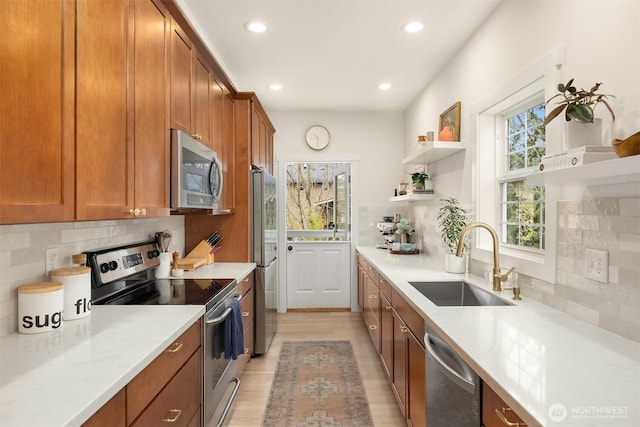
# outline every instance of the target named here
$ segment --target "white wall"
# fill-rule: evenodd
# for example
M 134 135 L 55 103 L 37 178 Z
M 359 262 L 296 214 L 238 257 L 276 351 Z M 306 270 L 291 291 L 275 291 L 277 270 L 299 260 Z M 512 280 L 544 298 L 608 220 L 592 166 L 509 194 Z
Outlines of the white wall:
M 383 215 L 392 215 L 400 209 L 388 201 L 398 184 L 403 178 L 402 159 L 404 155 L 404 115 L 399 112 L 369 113 L 361 112 L 267 112 L 276 129 L 274 140 L 274 156 L 276 160 L 291 159 L 295 161 L 313 161 L 358 159 L 357 176 L 353 177 L 359 208 L 356 213 L 359 225 L 358 236 L 360 244 L 373 244 L 380 235 L 375 229 L 374 221 L 380 220 Z M 331 134 L 331 142 L 327 149 L 319 152 L 312 150 L 305 144 L 304 137 L 306 130 L 313 124 L 320 124 L 326 127 Z
M 482 196 L 482 187 L 474 193 L 474 154 L 483 146 L 476 146 L 476 116 L 484 106 L 483 100 L 549 52 L 559 47 L 563 66 L 557 74 L 559 83 L 575 77 L 575 85 L 587 89 L 597 82 L 602 82 L 601 93 L 616 95 L 610 100 L 617 117 L 614 123 L 603 105 L 596 108 L 596 116 L 603 119 L 603 145 L 608 145 L 612 138 L 624 138 L 640 130 L 640 1 L 633 0 L 572 1 L 568 0 L 536 1 L 505 0 L 494 13 L 424 91 L 420 93 L 405 113 L 405 151 L 411 153 L 418 134 L 437 129 L 439 114 L 457 101 L 461 101 L 461 139 L 472 148 L 433 164 L 429 169 L 438 196 L 459 198 L 464 206 L 473 208 L 475 199 Z M 520 275 L 524 296 L 537 299 L 581 319 L 640 342 L 640 321 L 637 316 L 640 301 L 640 214 L 627 206 L 636 206 L 640 192 L 640 186 L 636 183 L 614 189 L 606 187 L 574 188 L 564 193 L 564 197 L 579 200 L 559 202 L 560 220 L 574 214 L 573 241 L 562 235 L 557 244 L 557 283 L 553 284 Z M 608 283 L 602 286 L 585 278 L 582 272 L 583 252 L 588 239 L 589 246 L 610 251 L 613 270 Z M 438 203 L 412 207 L 411 214 L 421 229 L 423 241 L 432 241 L 440 236 L 434 224 Z M 581 219 L 598 219 L 598 229 L 581 226 Z M 475 260 L 471 269 L 480 274 L 485 266 Z M 560 127 L 561 119 L 557 119 L 551 126 Z M 548 135 L 558 131 L 552 128 Z

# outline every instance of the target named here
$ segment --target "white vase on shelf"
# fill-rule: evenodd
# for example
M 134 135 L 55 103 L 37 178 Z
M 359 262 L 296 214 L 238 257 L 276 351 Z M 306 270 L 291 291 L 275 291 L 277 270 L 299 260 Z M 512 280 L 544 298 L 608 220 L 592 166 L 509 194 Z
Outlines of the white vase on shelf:
M 569 121 L 564 123 L 563 134 L 564 147 L 565 151 L 583 146 L 598 146 L 602 145 L 602 119 L 596 118 L 593 123 L 587 123 L 575 121 Z

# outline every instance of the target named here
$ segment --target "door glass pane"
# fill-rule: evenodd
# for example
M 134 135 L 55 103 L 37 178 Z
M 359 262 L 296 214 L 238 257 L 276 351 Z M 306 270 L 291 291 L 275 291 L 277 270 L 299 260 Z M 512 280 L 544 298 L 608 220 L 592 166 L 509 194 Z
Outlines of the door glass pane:
M 287 221 L 287 239 L 292 240 L 349 240 L 350 221 L 349 194 L 349 175 L 350 165 L 346 163 L 306 163 L 287 163 L 287 195 L 286 199 Z

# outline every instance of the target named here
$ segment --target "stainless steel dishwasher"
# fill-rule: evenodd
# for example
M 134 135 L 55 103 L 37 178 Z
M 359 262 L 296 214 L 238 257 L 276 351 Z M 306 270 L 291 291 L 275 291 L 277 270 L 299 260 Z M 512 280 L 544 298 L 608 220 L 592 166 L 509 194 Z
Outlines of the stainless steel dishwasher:
M 441 339 L 429 324 L 425 323 L 426 372 L 427 396 L 427 426 L 432 427 L 477 427 L 481 426 L 480 400 L 481 386 L 479 377 L 442 338 Z

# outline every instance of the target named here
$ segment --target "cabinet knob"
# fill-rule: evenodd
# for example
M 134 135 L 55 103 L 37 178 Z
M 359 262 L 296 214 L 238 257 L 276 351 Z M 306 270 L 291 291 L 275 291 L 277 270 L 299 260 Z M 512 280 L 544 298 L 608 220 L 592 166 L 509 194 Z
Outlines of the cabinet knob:
M 182 410 L 177 409 L 173 409 L 171 410 L 170 410 L 166 417 L 162 420 L 163 422 L 172 423 L 176 422 L 179 418 L 182 412 Z
M 374 330 L 378 329 L 377 328 L 377 326 L 375 325 L 369 325 L 369 329 Z
M 377 295 L 373 294 L 374 295 L 369 295 L 369 298 L 372 299 L 376 299 L 377 297 Z

